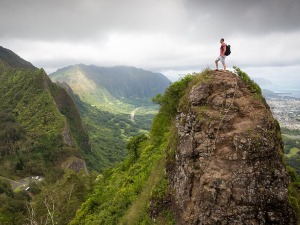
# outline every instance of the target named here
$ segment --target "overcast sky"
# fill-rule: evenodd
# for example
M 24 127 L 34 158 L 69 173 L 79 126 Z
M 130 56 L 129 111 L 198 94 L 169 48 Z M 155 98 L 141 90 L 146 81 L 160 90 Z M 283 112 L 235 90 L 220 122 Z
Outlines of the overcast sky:
M 87 0 L 0 0 L 0 45 L 13 51 L 38 67 L 42 67 L 49 73 L 59 68 L 78 63 L 93 64 L 101 66 L 128 65 L 161 72 L 173 79 L 186 72 L 199 71 L 208 66 L 213 68 L 215 59 L 219 53 L 219 38 L 224 37 L 226 43 L 232 46 L 232 54 L 226 59 L 229 67 L 237 65 L 254 77 L 258 76 L 270 78 L 286 77 L 286 79 L 297 78 L 300 72 L 300 0 L 224 0 L 220 1 L 206 0 Z

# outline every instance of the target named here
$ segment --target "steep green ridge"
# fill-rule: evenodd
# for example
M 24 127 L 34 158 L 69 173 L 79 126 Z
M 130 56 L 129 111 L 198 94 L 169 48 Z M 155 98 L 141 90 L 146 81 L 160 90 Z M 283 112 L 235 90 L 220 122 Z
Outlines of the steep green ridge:
M 60 149 L 63 142 L 62 138 L 60 134 L 64 126 L 64 117 L 59 113 L 49 92 L 44 90 L 44 80 L 46 76 L 43 70 L 30 71 L 26 70 L 10 70 L 1 74 L 1 85 L 0 89 L 1 93 L 1 104 L 0 109 L 2 113 L 3 128 L 1 151 L 2 159 L 5 160 L 1 165 L 1 172 L 3 176 L 5 171 L 11 174 L 18 173 L 21 175 L 32 174 L 30 173 L 39 174 L 45 172 L 47 167 L 46 160 L 51 165 L 55 162 L 54 155 L 58 156 L 58 152 L 53 155 L 54 151 Z M 2 167 L 7 164 L 7 161 L 10 162 L 6 169 Z M 17 125 L 18 129 L 14 129 Z M 14 131 L 13 138 L 11 136 Z
M 70 156 L 76 156 L 81 158 L 81 152 L 89 152 L 88 136 L 82 126 L 79 114 L 72 100 L 65 90 L 52 83 L 45 72 L 41 69 L 32 70 L 32 67 L 28 68 L 13 68 L 4 64 L 15 65 L 10 62 L 14 62 L 18 65 L 30 65 L 22 61 L 20 57 L 13 57 L 15 54 L 8 50 L 1 51 L 3 65 L 1 65 L 0 82 L 0 116 L 1 120 L 0 145 L 1 155 L 0 159 L 1 175 L 6 176 L 44 175 L 48 172 L 54 169 Z
M 82 123 L 81 117 L 76 105 L 71 97 L 65 89 L 65 88 L 61 86 L 51 82 L 52 81 L 48 80 L 48 87 L 51 94 L 61 114 L 65 116 L 68 125 L 72 135 L 73 140 L 73 144 L 76 148 L 81 149 L 81 154 L 85 155 L 86 156 L 91 153 L 91 149 L 87 132 Z M 49 79 L 48 77 L 45 79 Z
M 21 68 L 33 70 L 38 69 L 35 67 L 30 63 L 26 61 L 20 57 L 10 50 L 0 46 L 0 63 L 12 68 Z M 0 68 L 1 69 L 0 71 L 4 68 Z
M 90 177 L 86 174 L 76 174 L 70 171 L 63 177 L 64 172 L 69 168 L 77 172 L 81 169 L 86 170 L 84 158 L 90 155 L 91 149 L 88 135 L 83 127 L 80 116 L 75 104 L 65 89 L 51 82 L 49 78 L 43 69 L 37 69 L 11 51 L 0 47 L 0 224 L 8 225 L 13 224 L 17 225 L 30 223 L 37 224 L 48 217 L 47 206 L 55 201 L 55 221 L 59 221 L 59 224 L 66 224 L 74 215 L 79 206 L 86 198 L 91 186 Z M 17 190 L 13 192 L 11 188 L 12 180 L 29 180 L 28 176 L 38 176 L 42 176 L 42 181 L 29 182 L 31 196 L 25 191 Z M 73 205 L 65 210 L 65 201 Z
M 132 136 L 149 131 L 154 117 L 157 112 L 158 107 L 151 102 L 151 98 L 159 93 L 163 93 L 169 84 L 169 80 L 161 74 L 130 67 L 121 66 L 111 67 L 88 66 L 81 64 L 59 69 L 54 74 L 49 75 L 52 80 L 60 83 L 69 92 L 77 106 L 83 119 L 83 122 L 89 133 L 92 147 L 92 152 L 88 157 L 89 159 L 87 163 L 94 162 L 89 164 L 91 168 L 97 171 L 102 171 L 106 168 L 110 168 L 124 159 L 127 154 L 125 150 L 125 142 Z M 131 117 L 134 112 L 134 119 Z

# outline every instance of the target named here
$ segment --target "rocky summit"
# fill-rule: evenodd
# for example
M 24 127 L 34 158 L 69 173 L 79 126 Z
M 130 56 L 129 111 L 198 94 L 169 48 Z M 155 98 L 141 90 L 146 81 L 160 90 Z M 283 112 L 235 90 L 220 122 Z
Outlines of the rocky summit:
M 251 89 L 251 83 L 246 82 L 234 73 L 226 71 L 209 71 L 202 80 L 196 82 L 191 86 L 179 105 L 179 109 L 176 119 L 176 126 L 178 130 L 178 141 L 175 153 L 174 165 L 168 169 L 172 189 L 173 201 L 173 209 L 176 219 L 176 224 L 226 224 L 230 225 L 239 224 L 297 224 L 295 213 L 288 200 L 288 190 L 289 180 L 283 160 L 283 147 L 279 124 L 273 117 L 271 112 L 263 97 Z

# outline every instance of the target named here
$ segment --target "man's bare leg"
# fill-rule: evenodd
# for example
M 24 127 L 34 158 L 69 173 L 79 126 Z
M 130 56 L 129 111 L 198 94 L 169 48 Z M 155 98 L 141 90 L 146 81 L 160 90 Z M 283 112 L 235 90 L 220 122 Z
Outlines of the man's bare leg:
M 218 70 L 218 61 L 216 59 L 215 63 L 216 67 L 216 70 Z
M 222 63 L 224 68 L 224 71 L 226 71 L 226 64 L 224 63 Z

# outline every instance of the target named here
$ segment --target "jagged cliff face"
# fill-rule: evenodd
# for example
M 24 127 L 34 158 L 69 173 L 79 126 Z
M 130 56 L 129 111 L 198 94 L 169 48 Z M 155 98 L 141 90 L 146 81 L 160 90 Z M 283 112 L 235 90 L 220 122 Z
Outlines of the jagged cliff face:
M 209 77 L 196 85 L 187 93 L 185 105 L 181 105 L 180 110 L 176 118 L 176 125 L 178 129 L 178 143 L 175 155 L 175 164 L 170 171 L 171 185 L 173 189 L 174 205 L 177 224 L 297 224 L 293 210 L 288 202 L 288 177 L 282 159 L 282 144 L 279 127 L 273 118 L 269 108 L 262 98 L 254 95 L 240 78 L 229 72 L 210 72 Z

